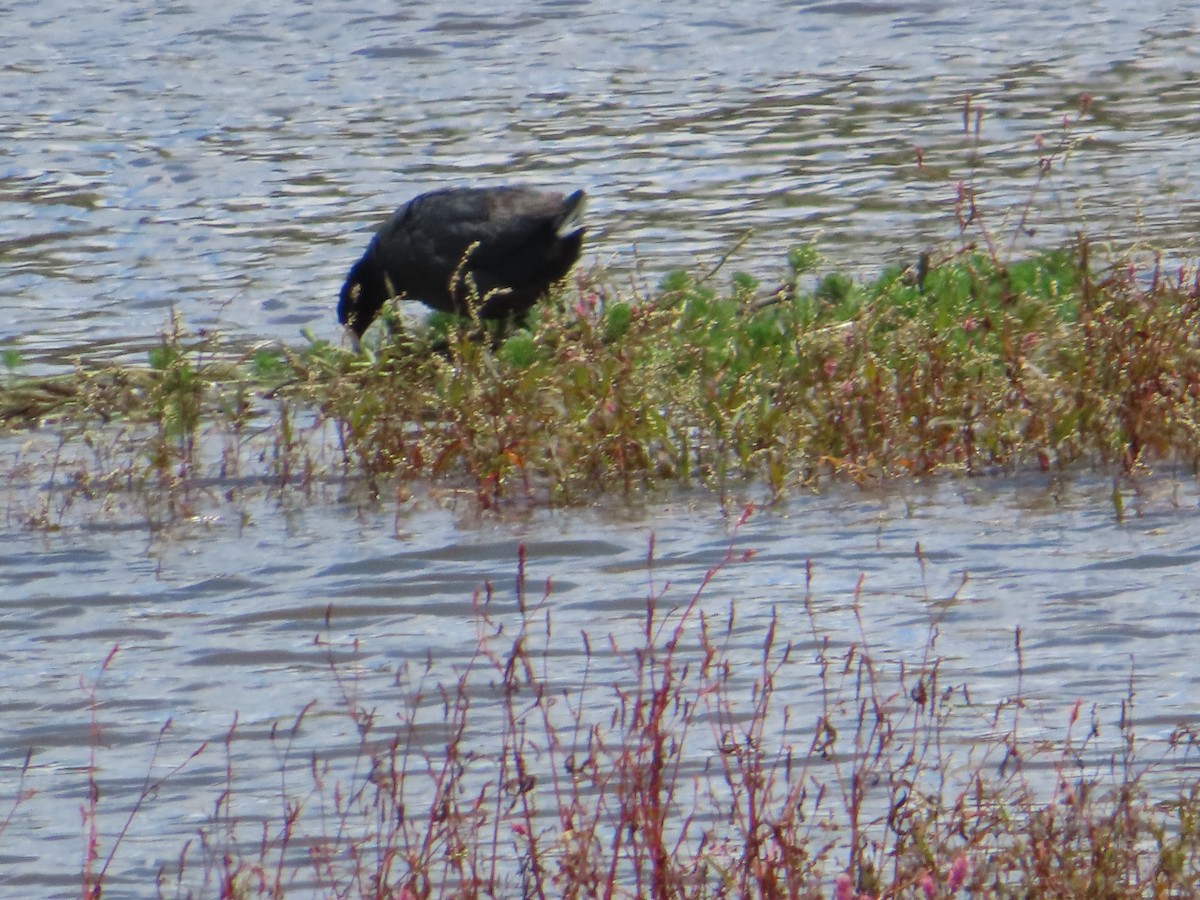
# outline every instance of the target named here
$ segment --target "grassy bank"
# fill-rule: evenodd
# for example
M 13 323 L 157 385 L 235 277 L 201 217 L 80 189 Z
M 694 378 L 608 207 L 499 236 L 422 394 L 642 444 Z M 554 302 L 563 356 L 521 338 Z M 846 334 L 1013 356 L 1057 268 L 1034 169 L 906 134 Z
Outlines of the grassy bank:
M 85 368 L 60 379 L 21 379 L 19 367 L 0 385 L 0 422 L 5 430 L 54 435 L 58 454 L 71 455 L 72 480 L 55 489 L 145 486 L 176 489 L 192 480 L 243 476 L 294 489 L 322 479 L 356 478 L 382 494 L 421 482 L 467 490 L 486 508 L 503 502 L 574 504 L 608 493 L 696 482 L 736 494 L 748 482 L 774 497 L 830 477 L 860 481 L 900 476 L 1093 466 L 1124 473 L 1165 462 L 1195 469 L 1200 441 L 1200 294 L 1192 278 L 1101 256 L 1083 238 L 1070 246 L 1007 264 L 973 247 L 931 256 L 865 281 L 827 273 L 814 246 L 792 250 L 781 287 L 769 292 L 744 273 L 673 274 L 650 296 L 635 295 L 591 272 L 542 305 L 533 327 L 493 342 L 445 320 L 415 335 L 377 333 L 366 356 L 314 339 L 304 346 L 236 349 L 219 334 L 192 335 L 176 321 L 142 367 Z

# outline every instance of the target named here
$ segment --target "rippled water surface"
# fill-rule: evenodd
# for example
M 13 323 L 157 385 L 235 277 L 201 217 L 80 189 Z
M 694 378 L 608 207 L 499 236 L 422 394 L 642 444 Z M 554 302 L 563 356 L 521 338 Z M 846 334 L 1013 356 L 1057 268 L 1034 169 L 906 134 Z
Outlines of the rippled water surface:
M 325 5 L 302 2 L 115 4 L 80 19 L 65 3 L 6 3 L 0 50 L 0 303 L 0 347 L 19 347 L 31 366 L 139 351 L 174 306 L 193 327 L 219 326 L 235 336 L 296 341 L 302 326 L 335 336 L 331 307 L 341 279 L 380 217 L 415 192 L 450 183 L 494 183 L 516 179 L 589 189 L 593 197 L 587 257 L 645 285 L 673 266 L 712 263 L 751 227 L 756 233 L 733 262 L 767 280 L 783 271 L 785 249 L 818 234 L 833 263 L 868 272 L 954 235 L 955 182 L 973 173 L 991 203 L 997 235 L 1011 232 L 998 213 L 1029 196 L 1036 179 L 1038 133 L 1052 140 L 1082 91 L 1095 95 L 1094 115 L 1075 135 L 1086 139 L 1038 194 L 1038 241 L 1059 242 L 1082 220 L 1097 237 L 1153 238 L 1170 250 L 1190 252 L 1199 193 L 1189 171 L 1197 152 L 1197 11 L 1180 3 L 871 3 L 775 2 L 647 4 L 550 0 L 526 4 Z M 986 112 L 979 155 L 962 132 L 962 100 L 969 92 Z M 924 150 L 925 171 L 915 165 L 914 146 Z
M 698 4 L 555 0 L 523 4 L 116 3 L 83 16 L 59 0 L 0 3 L 0 350 L 18 349 L 29 372 L 57 370 L 79 357 L 140 361 L 173 306 L 191 327 L 219 327 L 237 341 L 298 341 L 301 328 L 336 339 L 332 298 L 374 223 L 412 193 L 449 183 L 535 182 L 590 191 L 588 258 L 641 287 L 676 265 L 711 264 L 753 228 L 732 264 L 772 279 L 787 248 L 817 235 L 833 264 L 864 273 L 953 237 L 956 180 L 975 177 L 997 236 L 1009 236 L 1002 210 L 1025 201 L 1037 182 L 1037 134 L 1052 142 L 1083 91 L 1096 99 L 1075 148 L 1037 192 L 1031 244 L 1059 242 L 1080 224 L 1123 245 L 1145 237 L 1182 259 L 1191 255 L 1197 222 L 1198 9 L 1179 3 L 718 2 Z M 430 658 L 447 678 L 465 664 L 482 626 L 472 603 L 490 581 L 496 620 L 513 621 L 518 546 L 526 546 L 529 582 L 552 616 L 557 678 L 582 675 L 581 632 L 634 644 L 651 593 L 682 606 L 730 549 L 757 554 L 725 567 L 702 594 L 701 608 L 719 617 L 737 609 L 728 652 L 753 668 L 773 615 L 788 638 L 811 637 L 805 566 L 813 562 L 812 609 L 836 648 L 867 638 L 883 667 L 920 661 L 935 622 L 947 680 L 969 683 L 983 703 L 1016 691 L 1015 629 L 1021 628 L 1032 728 L 1059 726 L 1078 697 L 1098 704 L 1111 725 L 1134 677 L 1142 736 L 1153 739 L 1196 721 L 1197 569 L 1200 541 L 1194 485 L 1154 479 L 1118 523 L 1106 481 L 1058 487 L 1036 480 L 915 485 L 886 495 L 848 489 L 796 500 L 733 529 L 713 498 L 699 494 L 636 513 L 570 512 L 482 522 L 434 498 L 402 513 L 333 496 L 218 504 L 163 534 L 147 532 L 122 496 L 59 532 L 30 530 L 26 508 L 10 498 L 0 525 L 0 805 L 9 802 L 28 751 L 30 797 L 0 837 L 0 885 L 35 896 L 78 896 L 86 773 L 94 750 L 103 784 L 101 823 L 109 847 L 149 770 L 161 774 L 240 723 L 231 762 L 249 818 L 278 809 L 280 763 L 269 735 L 317 701 L 298 746 L 349 759 L 358 745 L 318 636 L 332 644 L 368 706 L 397 704 L 397 674 Z M 210 817 L 227 768 L 223 749 L 207 749 L 138 813 L 109 877 L 104 897 L 151 895 L 154 875 Z M 820 707 L 809 654 L 797 654 L 783 671 L 795 722 L 810 723 Z M 985 110 L 979 148 L 962 128 L 963 96 Z M 484 705 L 470 739 L 485 754 L 496 714 Z M 617 659 L 597 657 L 595 683 L 621 677 Z M 3 458 L 30 461 L 20 438 L 3 442 Z M 99 738 L 91 726 L 89 685 L 97 678 Z
M 699 610 L 723 625 L 736 612 L 723 647 L 750 684 L 770 625 L 799 648 L 777 674 L 781 702 L 790 706 L 796 752 L 805 751 L 822 704 L 810 636 L 829 636 L 835 654 L 852 643 L 867 644 L 884 679 L 920 662 L 935 624 L 944 685 L 967 684 L 980 710 L 1018 692 L 1025 699 L 1026 735 L 1059 734 L 1076 699 L 1098 705 L 1104 736 L 1092 750 L 1102 760 L 1121 740 L 1115 726 L 1133 676 L 1140 737 L 1160 741 L 1178 724 L 1198 725 L 1196 570 L 1200 557 L 1196 490 L 1162 481 L 1147 485 L 1122 525 L 1113 516 L 1108 482 L 1051 487 L 1034 478 L 1024 483 L 950 482 L 882 494 L 842 488 L 753 515 L 738 528 L 703 494 L 631 515 L 599 512 L 541 513 L 520 522 L 489 523 L 430 508 L 406 515 L 320 503 L 288 512 L 265 500 L 242 516 L 206 518 L 164 540 L 99 526 L 61 534 L 9 533 L 0 554 L 4 744 L 0 755 L 10 786 L 30 747 L 35 755 L 24 786 L 36 790 L 3 838 L 4 881 L 77 896 L 84 784 L 93 748 L 102 781 L 101 826 L 111 842 L 149 771 L 160 777 L 207 741 L 212 743 L 137 814 L 105 896 L 145 896 L 155 874 L 210 817 L 227 775 L 222 740 L 238 717 L 232 760 L 240 815 L 278 818 L 281 758 L 271 728 L 289 728 L 306 704 L 315 703 L 298 738 L 293 787 L 307 777 L 306 751 L 351 760 L 359 742 L 329 664 L 329 644 L 358 701 L 391 723 L 431 656 L 435 679 L 450 684 L 464 672 L 482 634 L 499 624 L 516 625 L 518 547 L 525 547 L 527 596 L 536 623 L 549 616 L 548 677 L 565 686 L 587 677 L 611 704 L 611 684 L 629 678 L 628 664 L 603 648 L 636 646 L 650 595 L 664 611 L 686 606 L 711 568 L 734 556 L 701 593 Z M 465 742 L 483 768 L 493 763 L 501 708 L 480 700 Z M 987 715 L 965 714 L 949 732 L 967 743 L 990 734 Z M 97 679 L 99 738 L 90 731 L 90 685 Z M 490 625 L 483 627 L 475 606 L 491 584 Z M 1023 672 L 1013 649 L 1016 628 L 1023 630 Z M 152 766 L 152 747 L 168 719 L 171 723 Z M 103 677 L 99 666 L 114 646 L 120 647 Z M 586 632 L 595 651 L 587 660 L 580 635 Z M 715 751 L 700 739 L 701 760 Z

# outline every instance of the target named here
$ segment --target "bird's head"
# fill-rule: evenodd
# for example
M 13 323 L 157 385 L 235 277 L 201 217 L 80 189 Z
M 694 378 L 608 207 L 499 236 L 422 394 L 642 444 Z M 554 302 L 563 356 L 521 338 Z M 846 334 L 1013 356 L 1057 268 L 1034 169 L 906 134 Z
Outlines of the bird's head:
M 388 298 L 387 281 L 382 271 L 367 255 L 353 266 L 342 287 L 337 309 L 338 321 L 349 331 L 356 346 Z

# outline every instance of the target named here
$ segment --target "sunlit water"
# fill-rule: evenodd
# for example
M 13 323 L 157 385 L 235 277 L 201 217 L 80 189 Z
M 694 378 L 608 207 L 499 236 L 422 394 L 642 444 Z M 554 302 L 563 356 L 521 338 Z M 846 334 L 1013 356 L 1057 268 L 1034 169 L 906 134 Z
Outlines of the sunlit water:
M 1014 231 L 1002 212 L 1026 201 L 1037 183 L 1038 134 L 1052 146 L 1082 92 L 1094 95 L 1093 113 L 1071 136 L 1084 139 L 1038 189 L 1026 247 L 1063 241 L 1079 224 L 1124 246 L 1145 237 L 1180 259 L 1190 256 L 1197 217 L 1198 11 L 1176 3 L 782 3 L 637 4 L 546 0 L 524 5 L 315 6 L 305 3 L 123 3 L 84 16 L 61 2 L 5 4 L 0 39 L 0 350 L 19 349 L 26 372 L 58 370 L 77 357 L 138 360 L 173 306 L 191 327 L 218 327 L 239 341 L 298 341 L 302 327 L 336 340 L 332 298 L 374 222 L 411 194 L 445 184 L 523 180 L 590 191 L 588 260 L 609 266 L 618 282 L 645 288 L 672 266 L 711 265 L 754 228 L 730 265 L 770 279 L 781 273 L 785 249 L 818 235 L 832 264 L 865 274 L 955 236 L 955 183 L 973 176 L 1002 251 Z M 306 496 L 212 504 L 161 534 L 140 526 L 136 498 L 111 498 L 61 532 L 30 530 L 25 502 L 7 499 L 0 546 L 1 803 L 8 803 L 27 752 L 34 752 L 26 786 L 35 790 L 0 837 L 0 884 L 35 896 L 78 896 L 86 772 L 94 749 L 102 782 L 102 846 L 109 848 L 144 780 L 160 728 L 170 719 L 153 772 L 160 775 L 240 721 L 233 752 L 241 812 L 278 817 L 279 769 L 269 731 L 318 702 L 299 744 L 339 759 L 358 748 L 318 635 L 333 643 L 368 705 L 399 704 L 396 674 L 433 656 L 440 673 L 454 673 L 478 644 L 473 599 L 490 580 L 494 615 L 514 620 L 517 546 L 525 544 L 534 596 L 549 577 L 556 676 L 569 682 L 584 666 L 579 632 L 634 645 L 651 592 L 682 606 L 731 548 L 757 555 L 725 567 L 701 595 L 701 608 L 719 618 L 737 609 L 727 651 L 753 672 L 772 615 L 787 639 L 811 638 L 805 566 L 812 561 L 811 609 L 836 650 L 866 639 L 883 668 L 921 662 L 934 626 L 946 681 L 968 683 L 981 706 L 1019 692 L 1032 703 L 1025 728 L 1058 735 L 1076 698 L 1097 704 L 1110 727 L 1133 681 L 1141 737 L 1158 740 L 1195 719 L 1196 570 L 1200 544 L 1194 485 L 1154 479 L 1118 523 L 1106 480 L 1058 487 L 1036 479 L 911 486 L 889 494 L 837 490 L 754 515 L 737 530 L 706 494 L 631 513 L 543 513 L 519 520 L 473 520 L 469 504 L 427 498 L 412 512 L 346 501 L 335 487 Z M 109 874 L 105 897 L 152 895 L 152 878 L 209 819 L 225 779 L 224 751 L 210 746 L 139 812 Z M 811 652 L 797 653 L 782 671 L 798 749 L 818 709 Z M 985 109 L 979 148 L 962 127 L 963 96 Z M 89 689 L 111 648 L 120 647 L 96 688 L 100 733 L 90 730 Z M 496 713 L 483 707 L 472 738 L 484 754 Z M 594 671 L 594 684 L 621 677 L 616 659 Z M 37 470 L 4 481 L 37 491 Z M 1025 660 L 1020 679 L 1014 641 L 1020 627 Z M 10 439 L 3 458 L 30 461 Z

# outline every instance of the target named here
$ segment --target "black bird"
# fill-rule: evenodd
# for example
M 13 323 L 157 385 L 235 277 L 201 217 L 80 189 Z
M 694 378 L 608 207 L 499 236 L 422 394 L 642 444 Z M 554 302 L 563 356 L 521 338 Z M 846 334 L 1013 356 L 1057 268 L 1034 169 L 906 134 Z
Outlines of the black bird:
M 478 316 L 487 320 L 521 319 L 554 282 L 561 280 L 580 257 L 584 230 L 581 220 L 586 198 L 582 189 L 567 195 L 520 186 L 480 188 L 449 188 L 422 194 L 400 207 L 377 231 L 362 257 L 351 269 L 341 291 L 337 310 L 339 322 L 348 328 L 356 345 L 387 300 L 399 296 L 419 300 L 435 310 L 469 316 L 473 302 Z

